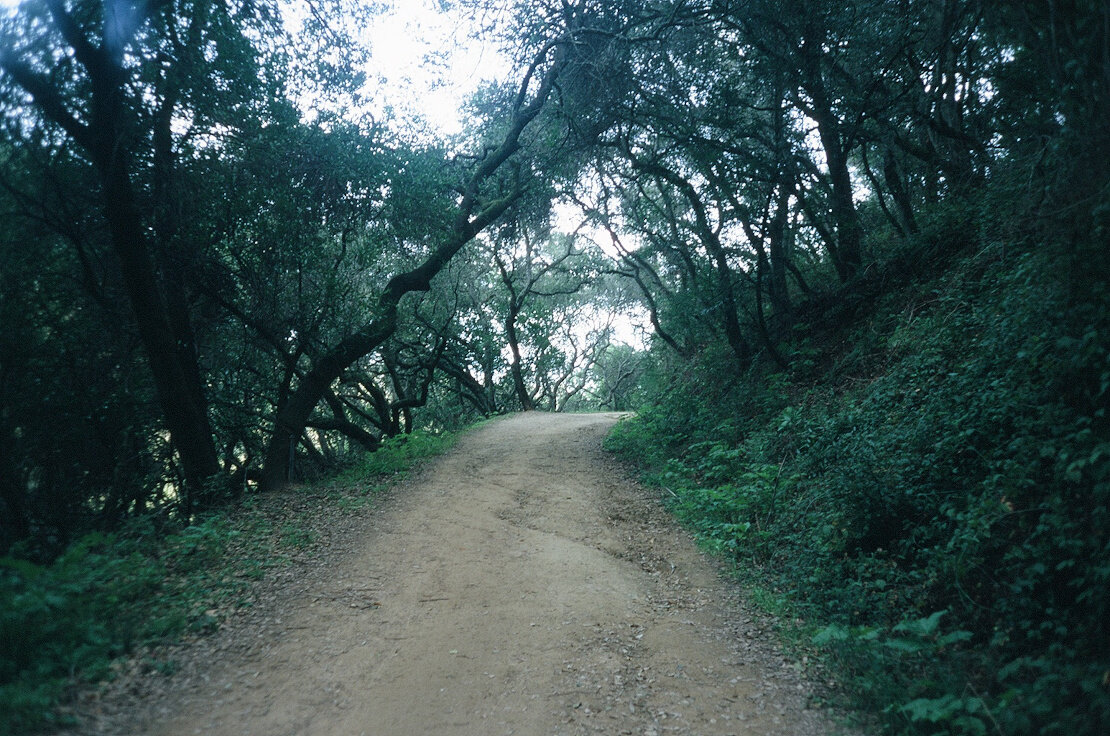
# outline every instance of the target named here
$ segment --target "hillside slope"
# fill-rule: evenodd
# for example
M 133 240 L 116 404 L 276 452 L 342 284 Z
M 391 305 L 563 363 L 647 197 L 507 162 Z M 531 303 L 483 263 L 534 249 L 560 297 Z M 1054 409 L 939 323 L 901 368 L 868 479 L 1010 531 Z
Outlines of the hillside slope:
M 1110 645 L 1105 626 L 1110 602 L 1107 505 L 1110 498 L 1110 438 L 1106 429 L 1110 368 L 1105 295 L 1066 249 L 1017 250 L 996 243 L 951 249 L 942 262 L 890 271 L 899 277 L 858 285 L 830 303 L 852 306 L 836 315 L 813 308 L 790 344 L 790 371 L 757 370 L 728 383 L 708 357 L 674 370 L 658 369 L 654 394 L 637 419 L 621 424 L 608 446 L 641 461 L 649 478 L 665 489 L 674 509 L 713 548 L 734 559 L 744 583 L 805 619 L 804 643 L 816 645 L 843 674 L 853 703 L 880 718 L 887 733 L 1095 733 L 1110 720 Z

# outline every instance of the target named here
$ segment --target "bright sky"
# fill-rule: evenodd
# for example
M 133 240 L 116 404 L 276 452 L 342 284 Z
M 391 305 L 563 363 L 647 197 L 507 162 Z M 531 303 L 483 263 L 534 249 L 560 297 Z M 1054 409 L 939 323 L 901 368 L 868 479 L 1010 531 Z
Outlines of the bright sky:
M 378 80 L 371 80 L 372 112 L 380 119 L 396 117 L 402 125 L 411 126 L 411 119 L 416 116 L 426 117 L 431 130 L 440 135 L 450 136 L 461 131 L 462 123 L 458 110 L 462 101 L 484 81 L 503 73 L 505 65 L 492 48 L 484 48 L 467 34 L 467 26 L 458 15 L 446 13 L 437 0 L 388 0 L 386 10 L 367 27 L 363 36 L 373 55 L 372 67 L 366 71 Z M 0 13 L 17 6 L 21 0 L 0 0 Z M 298 0 L 293 0 L 286 5 L 292 19 L 300 13 Z M 385 113 L 387 108 L 393 111 L 388 117 Z
M 394 116 L 405 120 L 417 115 L 427 118 L 432 130 L 440 135 L 453 135 L 462 129 L 459 109 L 461 102 L 483 82 L 504 73 L 505 63 L 492 48 L 483 46 L 467 35 L 467 28 L 460 18 L 440 10 L 437 0 L 394 0 L 387 11 L 374 19 L 363 35 L 373 56 L 370 72 L 384 83 L 375 86 L 375 112 L 382 113 L 386 107 L 392 108 Z

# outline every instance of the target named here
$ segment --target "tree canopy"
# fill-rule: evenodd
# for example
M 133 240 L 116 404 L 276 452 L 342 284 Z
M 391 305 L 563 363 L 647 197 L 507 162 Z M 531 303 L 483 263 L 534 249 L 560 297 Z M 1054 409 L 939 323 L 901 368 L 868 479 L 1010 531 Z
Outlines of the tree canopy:
M 154 514 L 175 525 L 244 495 L 334 471 L 391 438 L 514 410 L 640 410 L 642 434 L 682 458 L 690 487 L 731 486 L 705 469 L 719 466 L 763 489 L 804 481 L 758 475 L 788 465 L 822 483 L 789 524 L 823 529 L 807 542 L 827 554 L 825 571 L 867 557 L 851 574 L 874 581 L 876 558 L 922 573 L 903 608 L 923 620 L 964 600 L 968 634 L 1022 672 L 1041 666 L 1014 653 L 1072 646 L 1068 634 L 1000 633 L 990 640 L 991 616 L 1024 617 L 1047 600 L 1081 613 L 1059 626 L 1083 627 L 1105 615 L 1106 539 L 1107 278 L 1110 274 L 1110 9 L 1095 0 L 792 0 L 463 0 L 440 4 L 506 59 L 503 78 L 481 83 L 465 105 L 466 130 L 447 138 L 406 130 L 367 102 L 375 93 L 359 32 L 381 8 L 336 0 L 25 0 L 0 20 L 0 552 L 47 563 L 83 534 Z M 726 511 L 732 550 L 757 522 L 789 542 L 794 532 L 766 492 Z M 900 394 L 893 374 L 947 397 L 949 407 L 920 405 L 919 432 L 882 407 L 926 399 Z M 1105 706 L 1106 638 L 1090 637 L 1078 688 Z M 936 699 L 902 715 L 907 722 L 994 724 L 967 703 L 943 715 Z M 937 583 L 950 571 L 917 546 L 948 549 L 990 595 Z M 881 493 L 833 466 L 884 476 Z M 1015 733 L 1041 727 L 1035 712 L 1009 723 Z M 869 623 L 844 613 L 832 638 Z M 839 414 L 815 395 L 858 402 Z M 1027 584 L 1025 606 L 998 591 Z M 989 432 L 1009 442 L 1007 454 L 986 446 Z M 1066 536 L 1084 548 L 1070 557 L 1061 551 Z M 870 323 L 870 344 L 847 336 Z M 1028 541 L 1044 561 L 1013 551 Z M 895 330 L 879 316 L 908 314 Z M 890 435 L 862 437 L 886 421 Z M 1006 700 L 1005 682 L 984 700 Z M 801 421 L 786 404 L 814 410 Z M 935 331 L 915 332 L 921 314 Z M 1042 591 L 1071 585 L 1071 597 Z M 1012 424 L 1028 414 L 1029 434 Z

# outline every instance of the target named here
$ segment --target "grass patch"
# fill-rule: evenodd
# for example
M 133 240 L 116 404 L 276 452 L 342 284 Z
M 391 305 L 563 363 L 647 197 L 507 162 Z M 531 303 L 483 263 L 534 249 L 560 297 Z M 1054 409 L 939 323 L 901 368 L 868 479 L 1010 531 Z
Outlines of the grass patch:
M 364 455 L 357 464 L 334 479 L 332 483 L 340 485 L 348 484 L 365 485 L 366 491 L 372 490 L 375 484 L 380 484 L 385 480 L 395 480 L 402 478 L 422 460 L 441 455 L 453 447 L 459 436 L 457 432 L 427 433 L 419 432 L 385 439 L 380 449 L 376 452 Z

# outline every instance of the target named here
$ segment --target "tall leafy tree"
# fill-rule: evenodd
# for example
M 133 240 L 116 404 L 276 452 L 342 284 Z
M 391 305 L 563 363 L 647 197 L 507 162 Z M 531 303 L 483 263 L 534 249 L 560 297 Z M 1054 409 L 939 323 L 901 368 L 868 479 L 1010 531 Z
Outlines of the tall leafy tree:
M 543 43 L 523 72 L 519 84 L 507 102 L 504 117 L 499 117 L 500 126 L 488 143 L 475 156 L 475 163 L 459 186 L 459 196 L 446 226 L 434 236 L 427 248 L 416 256 L 414 265 L 393 275 L 384 286 L 371 309 L 370 319 L 334 343 L 315 360 L 286 398 L 276 407 L 274 425 L 265 453 L 262 480 L 265 487 L 279 486 L 285 481 L 290 449 L 300 436 L 317 404 L 323 399 L 330 387 L 352 364 L 382 346 L 397 330 L 401 300 L 409 293 L 429 291 L 433 280 L 462 248 L 505 213 L 526 192 L 527 182 L 523 172 L 530 162 L 517 155 L 528 140 L 526 133 L 545 108 L 566 62 L 566 48 L 574 37 L 565 35 Z
M 73 140 L 97 173 L 102 209 L 124 286 L 155 383 L 160 406 L 182 465 L 189 497 L 200 497 L 207 481 L 219 471 L 202 380 L 195 351 L 195 339 L 187 310 L 185 288 L 164 245 L 173 239 L 166 215 L 170 210 L 165 191 L 143 190 L 167 174 L 167 135 L 187 88 L 176 71 L 190 61 L 178 58 L 178 52 L 195 46 L 175 38 L 180 30 L 193 42 L 205 38 L 226 12 L 203 3 L 182 12 L 171 3 L 88 2 L 68 4 L 62 0 L 24 4 L 19 27 L 8 27 L 0 54 L 0 69 L 14 82 L 22 97 L 8 100 L 9 113 L 28 115 L 28 124 L 46 125 Z M 162 200 L 156 215 L 145 204 L 147 196 Z M 214 33 L 217 53 L 227 36 Z

